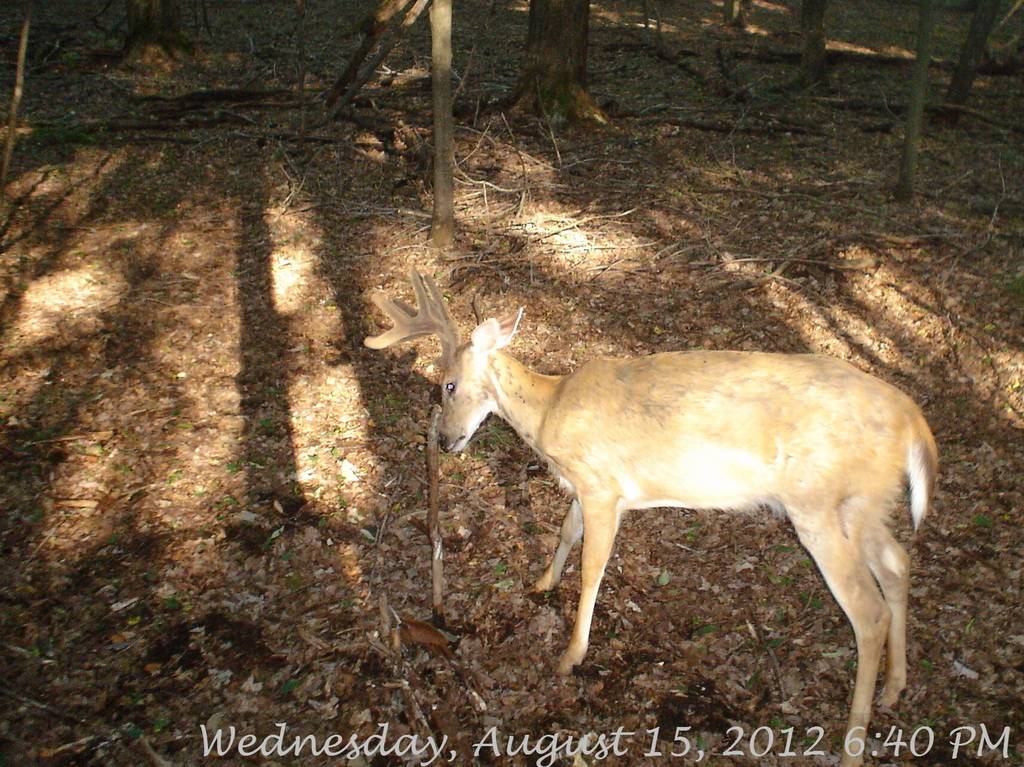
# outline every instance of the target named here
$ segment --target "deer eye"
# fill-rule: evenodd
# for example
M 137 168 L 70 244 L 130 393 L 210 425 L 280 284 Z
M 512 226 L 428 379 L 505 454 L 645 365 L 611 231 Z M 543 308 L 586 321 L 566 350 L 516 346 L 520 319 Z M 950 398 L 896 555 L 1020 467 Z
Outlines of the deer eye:
M 444 387 L 447 394 L 453 395 L 456 389 L 456 384 L 453 382 L 447 382 Z

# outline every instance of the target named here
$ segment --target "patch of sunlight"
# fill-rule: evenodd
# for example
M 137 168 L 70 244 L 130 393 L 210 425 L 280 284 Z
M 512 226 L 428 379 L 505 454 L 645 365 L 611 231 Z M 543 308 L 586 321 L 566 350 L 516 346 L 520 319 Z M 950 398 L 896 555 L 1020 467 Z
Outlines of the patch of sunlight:
M 2 346 L 9 350 L 24 349 L 55 338 L 65 341 L 99 329 L 101 313 L 115 306 L 127 288 L 124 278 L 104 265 L 95 263 L 68 269 L 44 276 L 34 281 L 23 294 L 18 315 L 4 336 Z
M 785 301 L 804 317 L 791 325 L 813 351 L 847 359 L 863 369 L 881 368 L 874 372 L 899 371 L 902 375 L 913 376 L 924 362 L 929 345 L 914 340 L 928 326 L 936 324 L 934 315 L 923 316 L 919 307 L 895 290 L 880 291 L 872 300 L 856 308 L 840 303 L 824 306 L 818 304 L 794 290 Z M 872 285 L 900 282 L 899 276 L 890 272 L 883 266 L 873 273 L 852 271 L 845 272 L 852 291 L 863 291 L 860 295 L 870 295 Z
M 754 0 L 753 5 L 758 8 L 778 13 L 790 14 L 791 10 L 787 5 L 779 3 L 770 2 L 770 0 Z
M 360 560 L 362 552 L 359 546 L 352 544 L 338 545 L 336 550 L 342 575 L 348 580 L 348 584 L 355 594 L 364 599 L 369 593 L 359 585 L 363 583 L 364 573 Z
M 638 29 L 646 29 L 650 34 L 654 34 L 656 29 L 656 18 L 652 15 L 649 19 L 646 28 L 642 18 L 638 21 L 629 23 L 629 25 Z M 682 30 L 677 26 L 670 22 L 663 19 L 661 23 L 661 31 L 663 35 L 670 35 L 681 34 Z
M 604 214 L 560 214 L 552 212 L 537 211 L 525 221 L 524 230 L 536 247 L 551 251 L 552 256 L 574 266 L 596 259 L 601 261 L 608 251 L 617 251 L 621 256 L 623 251 L 640 250 L 650 244 L 637 238 L 624 224 L 635 209 L 630 209 Z
M 360 384 L 352 372 L 311 355 L 305 362 L 303 375 L 293 380 L 289 388 L 289 400 L 296 479 L 309 498 L 332 501 L 336 495 L 357 499 L 369 490 L 367 460 L 360 450 L 351 446 L 363 444 L 367 437 L 367 422 Z M 388 417 L 403 415 L 401 408 L 396 412 L 388 411 Z
M 621 14 L 616 12 L 595 6 L 591 6 L 591 16 L 617 24 L 621 23 L 623 18 Z
M 590 248 L 592 244 L 591 240 L 584 231 L 577 227 L 560 231 L 555 233 L 551 239 L 551 243 L 568 250 L 580 250 Z
M 319 259 L 317 252 L 322 245 L 318 227 L 308 215 L 289 211 L 277 214 L 268 212 L 266 218 L 271 240 L 271 271 L 273 284 L 274 306 L 280 314 L 288 316 L 301 312 L 304 308 L 329 296 L 329 289 L 317 275 Z
M 748 22 L 744 28 L 744 33 L 764 37 L 769 37 L 773 34 L 772 31 L 764 27 Z
M 875 48 L 856 44 L 838 40 L 828 40 L 826 46 L 828 51 L 842 51 L 862 54 L 868 56 L 883 56 L 900 58 L 910 60 L 915 59 L 915 54 L 907 49 L 898 46 L 888 45 Z

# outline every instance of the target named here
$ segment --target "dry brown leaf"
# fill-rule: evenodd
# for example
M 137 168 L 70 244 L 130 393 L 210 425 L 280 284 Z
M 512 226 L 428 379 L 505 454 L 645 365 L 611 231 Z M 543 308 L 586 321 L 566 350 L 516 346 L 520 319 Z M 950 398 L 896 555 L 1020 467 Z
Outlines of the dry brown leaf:
M 415 619 L 403 619 L 400 629 L 400 635 L 403 642 L 419 644 L 440 653 L 448 658 L 454 657 L 447 638 L 435 628 L 429 624 Z

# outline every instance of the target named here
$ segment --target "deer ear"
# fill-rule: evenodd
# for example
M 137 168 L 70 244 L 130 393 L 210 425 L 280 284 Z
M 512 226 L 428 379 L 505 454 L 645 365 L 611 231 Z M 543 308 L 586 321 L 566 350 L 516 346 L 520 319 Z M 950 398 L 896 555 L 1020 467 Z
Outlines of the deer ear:
M 471 341 L 473 348 L 479 351 L 488 352 L 503 348 L 509 344 L 517 331 L 520 322 L 525 308 L 521 308 L 516 312 L 501 318 L 492 318 L 480 324 L 473 332 L 471 336 Z

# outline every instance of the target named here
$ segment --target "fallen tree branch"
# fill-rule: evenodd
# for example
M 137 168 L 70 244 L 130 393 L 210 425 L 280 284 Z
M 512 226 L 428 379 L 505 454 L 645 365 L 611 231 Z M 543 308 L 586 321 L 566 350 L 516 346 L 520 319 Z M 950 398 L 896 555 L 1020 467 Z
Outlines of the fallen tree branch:
M 178 103 L 239 102 L 267 99 L 276 97 L 293 95 L 291 91 L 284 89 L 205 89 L 190 92 L 176 96 L 149 95 L 136 97 L 138 101 L 147 102 Z
M 340 89 L 336 90 L 341 82 L 341 77 L 325 96 L 328 107 L 343 106 L 349 103 L 366 83 L 398 42 L 402 34 L 418 19 L 429 4 L 431 0 L 416 0 L 399 25 L 381 41 L 378 52 L 365 68 L 358 72 L 351 78 L 350 83 L 344 93 L 339 95 Z
M 663 117 L 655 118 L 644 119 L 640 122 L 669 124 L 698 130 L 728 134 L 732 133 L 763 134 L 785 133 L 811 135 L 821 135 L 821 131 L 807 126 L 779 122 L 775 124 L 755 125 L 744 125 L 740 123 L 728 123 L 714 122 L 689 118 Z
M 1010 132 L 1024 133 L 1024 125 L 1009 123 L 1003 121 L 994 116 L 972 107 L 944 102 L 926 106 L 926 112 L 939 115 L 962 114 Z M 897 116 L 905 112 L 906 108 L 904 104 L 888 102 L 874 101 L 863 99 L 846 99 L 827 97 L 816 97 L 815 101 L 834 108 L 857 111 L 870 111 L 883 112 L 892 116 Z
M 1024 125 L 1017 123 L 1016 124 L 1003 122 L 994 116 L 972 107 L 945 102 L 925 108 L 927 112 L 938 114 L 947 114 L 951 113 L 962 114 L 1011 132 L 1024 133 Z
M 410 0 L 381 0 L 375 12 L 368 14 L 359 25 L 363 31 L 363 38 L 359 46 L 351 57 L 345 69 L 325 94 L 326 104 L 331 107 L 351 83 L 357 78 L 361 65 L 373 48 L 379 38 L 381 38 L 396 21 L 399 13 L 409 4 Z
M 831 48 L 826 50 L 826 61 L 831 65 L 842 63 L 874 64 L 884 66 L 910 66 L 915 58 L 911 55 L 903 56 L 883 53 Z M 733 55 L 740 58 L 768 63 L 798 63 L 801 59 L 801 52 L 793 50 L 770 47 L 757 47 L 759 48 L 735 49 Z M 942 59 L 933 59 L 931 65 L 940 68 L 950 68 L 951 63 Z
M 249 123 L 240 116 L 228 113 L 218 112 L 211 119 L 174 121 L 158 120 L 85 120 L 72 123 L 50 121 L 37 123 L 35 127 L 64 128 L 77 128 L 87 131 L 107 131 L 111 132 L 126 131 L 173 131 L 205 128 L 228 124 Z

